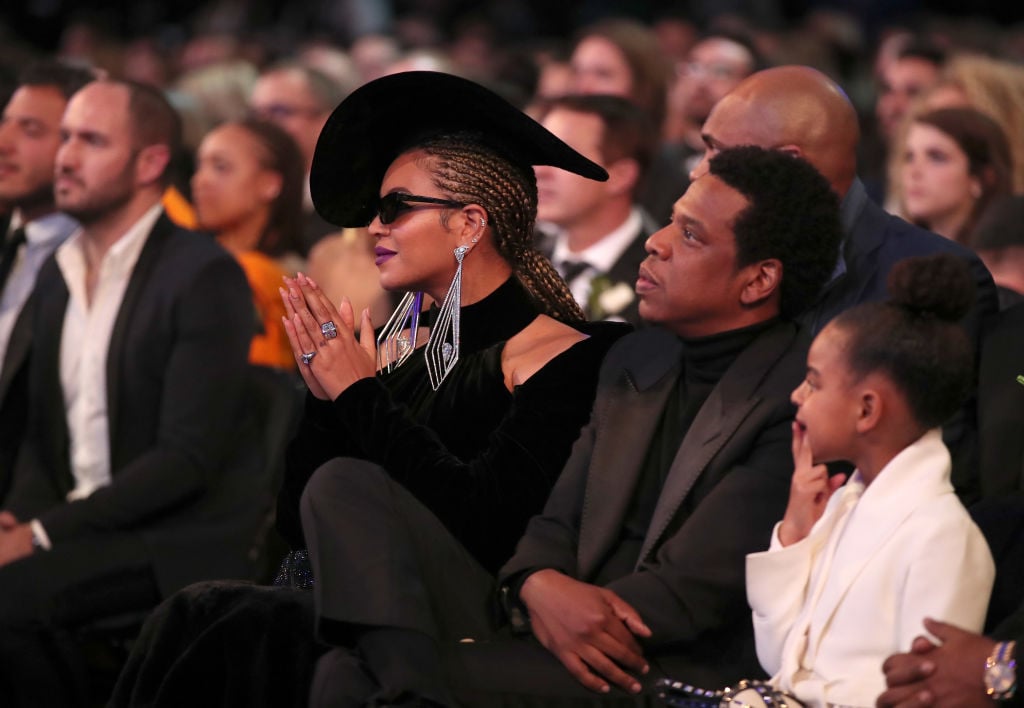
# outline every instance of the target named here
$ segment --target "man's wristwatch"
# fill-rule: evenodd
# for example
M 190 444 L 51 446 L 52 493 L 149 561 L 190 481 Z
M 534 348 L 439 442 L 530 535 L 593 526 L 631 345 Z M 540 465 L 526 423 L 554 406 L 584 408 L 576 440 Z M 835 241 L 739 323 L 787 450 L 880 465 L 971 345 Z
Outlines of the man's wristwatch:
M 984 674 L 984 680 L 987 695 L 995 701 L 1004 701 L 1013 697 L 1016 689 L 1015 641 L 1007 641 L 996 644 L 991 654 L 986 660 Z

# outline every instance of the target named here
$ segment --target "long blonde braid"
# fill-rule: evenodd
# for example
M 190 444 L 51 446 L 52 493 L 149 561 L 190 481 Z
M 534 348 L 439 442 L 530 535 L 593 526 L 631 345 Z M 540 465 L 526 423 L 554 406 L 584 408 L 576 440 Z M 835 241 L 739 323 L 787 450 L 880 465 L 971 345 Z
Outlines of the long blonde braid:
M 547 258 L 533 247 L 533 238 L 537 201 L 536 179 L 531 168 L 523 169 L 503 157 L 470 134 L 457 133 L 434 137 L 418 145 L 430 157 L 435 185 L 457 201 L 480 204 L 486 211 L 498 251 L 510 264 L 514 274 L 544 313 L 560 321 L 570 323 L 585 321 L 585 316 L 565 283 Z

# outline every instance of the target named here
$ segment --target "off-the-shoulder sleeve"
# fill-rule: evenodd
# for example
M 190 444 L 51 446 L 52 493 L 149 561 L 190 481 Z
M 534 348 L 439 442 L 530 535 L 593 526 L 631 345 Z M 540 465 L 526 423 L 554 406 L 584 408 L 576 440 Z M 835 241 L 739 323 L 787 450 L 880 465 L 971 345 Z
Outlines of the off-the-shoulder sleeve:
M 316 420 L 307 437 L 318 440 L 316 454 L 304 463 L 313 464 L 340 453 L 325 442 L 325 431 L 333 429 L 333 439 L 357 441 L 358 450 L 340 451 L 377 463 L 425 504 L 488 570 L 494 571 L 510 556 L 530 517 L 539 512 L 569 455 L 571 447 L 589 417 L 601 361 L 610 346 L 626 329 L 589 336 L 560 354 L 513 391 L 509 409 L 476 458 L 463 459 L 449 451 L 431 428 L 416 421 L 378 379 L 364 379 L 349 387 L 332 403 L 332 417 L 325 416 L 323 406 L 312 405 Z M 299 488 L 293 497 L 296 502 L 301 492 Z

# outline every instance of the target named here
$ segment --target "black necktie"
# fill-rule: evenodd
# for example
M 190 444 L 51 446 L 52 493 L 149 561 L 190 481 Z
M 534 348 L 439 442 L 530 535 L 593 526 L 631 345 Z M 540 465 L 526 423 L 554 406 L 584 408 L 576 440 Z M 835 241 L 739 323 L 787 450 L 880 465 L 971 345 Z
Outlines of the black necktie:
M 590 264 L 584 261 L 574 260 L 563 260 L 561 264 L 560 270 L 566 283 L 571 283 L 586 270 L 592 267 Z
M 6 285 L 7 280 L 15 262 L 19 248 L 26 240 L 24 227 L 23 226 L 16 229 L 11 233 L 3 244 L 0 254 L 0 293 L 2 293 Z

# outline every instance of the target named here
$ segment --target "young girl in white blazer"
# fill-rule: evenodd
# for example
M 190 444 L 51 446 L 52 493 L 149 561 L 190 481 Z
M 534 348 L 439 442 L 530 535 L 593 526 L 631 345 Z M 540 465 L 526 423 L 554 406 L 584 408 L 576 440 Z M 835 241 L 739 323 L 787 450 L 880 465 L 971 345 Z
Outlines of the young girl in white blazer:
M 893 652 L 908 651 L 927 616 L 974 631 L 981 631 L 994 577 L 994 564 L 985 540 L 958 499 L 950 482 L 951 460 L 939 427 L 959 409 L 973 384 L 972 348 L 959 322 L 972 302 L 973 284 L 965 263 L 950 255 L 908 259 L 895 267 L 889 278 L 890 301 L 860 305 L 839 315 L 816 337 L 809 351 L 806 379 L 791 395 L 798 409 L 793 426 L 792 445 L 795 466 L 787 511 L 774 530 L 769 550 L 747 556 L 747 592 L 753 615 L 758 657 L 776 688 L 790 693 L 807 705 L 871 706 L 886 687 L 881 663 Z M 848 461 L 857 467 L 846 484 L 844 475 L 829 476 L 823 462 Z

